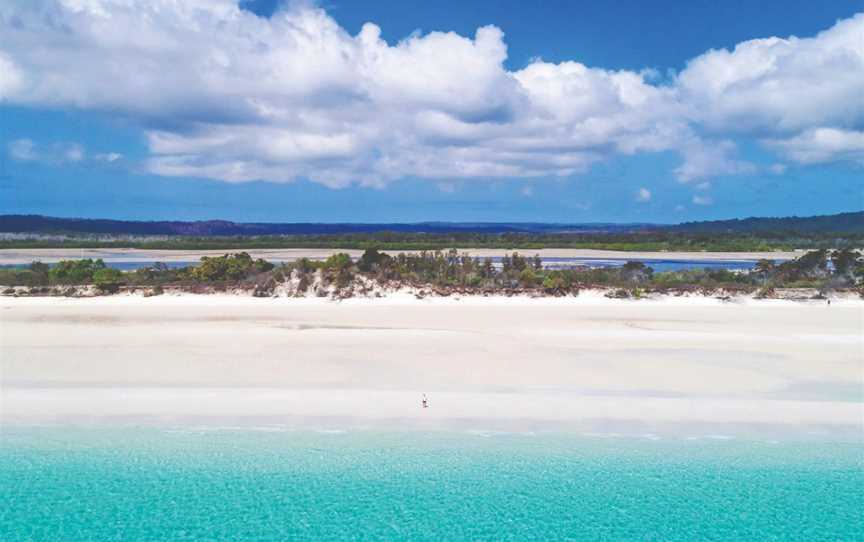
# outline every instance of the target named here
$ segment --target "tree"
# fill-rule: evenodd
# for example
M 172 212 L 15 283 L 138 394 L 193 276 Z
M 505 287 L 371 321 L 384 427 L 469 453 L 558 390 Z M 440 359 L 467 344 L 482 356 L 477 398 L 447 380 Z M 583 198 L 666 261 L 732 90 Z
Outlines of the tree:
M 754 266 L 754 271 L 761 275 L 766 276 L 776 267 L 773 261 L 766 259 L 759 259 Z
M 653 269 L 645 265 L 644 263 L 636 261 L 627 261 L 622 267 L 622 278 L 627 281 L 639 283 L 644 282 L 649 280 L 653 274 Z
M 49 284 L 49 275 L 50 269 L 48 265 L 39 261 L 34 261 L 29 265 L 30 274 L 29 281 L 32 286 L 43 286 Z
M 480 267 L 480 276 L 486 279 L 493 278 L 495 274 L 495 270 L 493 262 L 491 258 L 486 257 Z
M 275 268 L 274 264 L 261 258 L 254 261 L 254 271 L 258 273 L 264 273 L 269 271 Z
M 519 280 L 520 284 L 524 287 L 532 287 L 537 285 L 540 281 L 541 277 L 537 274 L 530 268 L 524 268 L 521 272 L 519 276 Z
M 116 286 L 122 283 L 124 278 L 124 273 L 119 270 L 113 268 L 105 267 L 106 268 L 99 269 L 93 273 L 93 281 L 97 286 L 104 287 L 109 287 Z
M 324 263 L 324 267 L 328 269 L 339 270 L 345 270 L 351 267 L 353 262 L 349 254 L 343 253 L 338 253 L 330 256 Z
M 365 249 L 363 254 L 358 261 L 357 265 L 359 270 L 363 272 L 368 272 L 372 271 L 376 268 L 387 263 L 392 259 L 389 255 L 379 252 L 376 248 Z
M 721 269 L 712 270 L 707 272 L 707 278 L 712 281 L 719 283 L 733 283 L 741 281 L 742 276 L 728 269 Z
M 511 258 L 511 264 L 514 270 L 520 272 L 527 267 L 528 263 L 526 258 L 521 256 L 516 252 L 514 252 Z
M 316 269 L 316 264 L 307 258 L 303 257 L 294 263 L 294 268 L 298 270 L 302 274 L 310 273 Z
M 828 254 L 828 250 L 822 249 L 808 252 L 792 262 L 794 271 L 803 276 L 808 278 L 825 276 L 827 274 Z
M 857 251 L 847 248 L 840 250 L 835 250 L 831 255 L 831 261 L 836 274 L 845 277 L 851 276 L 854 272 L 862 263 L 861 255 Z
M 200 265 L 194 268 L 191 272 L 193 278 L 205 281 L 234 281 L 244 279 L 255 273 L 272 269 L 272 264 L 260 259 L 254 261 L 247 252 L 234 253 L 216 257 L 202 257 Z
M 535 254 L 532 260 L 532 263 L 534 271 L 539 272 L 543 270 L 542 260 L 538 254 Z
M 511 260 L 511 257 L 506 253 L 501 259 L 501 269 L 503 274 L 508 275 L 513 267 Z
M 106 267 L 105 263 L 100 259 L 94 260 L 89 259 L 71 260 L 62 260 L 49 270 L 49 278 L 50 282 L 65 284 L 86 284 L 91 283 L 95 272 Z
M 542 286 L 546 289 L 549 290 L 561 290 L 567 287 L 568 285 L 563 273 L 557 270 L 552 272 L 544 278 Z

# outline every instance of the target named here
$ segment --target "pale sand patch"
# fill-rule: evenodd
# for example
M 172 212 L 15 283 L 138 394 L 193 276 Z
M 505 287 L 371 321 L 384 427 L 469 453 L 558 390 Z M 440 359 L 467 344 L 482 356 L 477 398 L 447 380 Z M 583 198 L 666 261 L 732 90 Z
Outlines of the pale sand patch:
M 27 264 L 33 261 L 52 263 L 65 259 L 90 258 L 100 258 L 107 262 L 161 261 L 169 262 L 197 261 L 204 256 L 219 256 L 226 253 L 244 250 L 244 248 L 216 250 L 152 250 L 130 249 L 0 249 L 0 265 Z M 544 258 L 640 259 L 685 260 L 707 261 L 718 260 L 742 260 L 755 261 L 762 258 L 777 260 L 789 260 L 800 256 L 804 252 L 650 252 L 646 251 L 630 252 L 586 249 L 541 249 L 517 251 L 528 256 L 537 254 Z M 345 252 L 356 258 L 363 254 L 363 250 L 335 249 L 253 249 L 246 251 L 255 258 L 262 258 L 274 262 L 289 262 L 304 258 L 322 260 L 337 252 Z M 494 257 L 512 253 L 514 250 L 466 248 L 458 250 L 476 257 Z M 407 253 L 416 253 L 416 251 L 384 251 L 390 254 Z
M 578 425 L 597 420 L 644 424 L 728 425 L 767 424 L 798 428 L 826 425 L 861 431 L 864 303 L 848 299 L 833 304 L 753 301 L 731 304 L 703 298 L 673 298 L 655 301 L 619 301 L 592 295 L 561 299 L 483 298 L 417 300 L 405 295 L 376 300 L 262 299 L 248 297 L 183 295 L 146 298 L 123 296 L 88 299 L 0 298 L 0 369 L 3 422 L 122 418 L 339 418 L 384 423 L 388 420 L 445 424 L 469 420 L 522 424 L 527 421 Z M 418 405 L 422 393 L 428 393 L 433 408 L 424 410 Z

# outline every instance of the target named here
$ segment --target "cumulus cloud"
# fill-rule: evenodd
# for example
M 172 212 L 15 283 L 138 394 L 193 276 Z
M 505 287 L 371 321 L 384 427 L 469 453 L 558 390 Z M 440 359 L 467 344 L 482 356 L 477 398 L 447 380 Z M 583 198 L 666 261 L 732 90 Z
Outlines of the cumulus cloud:
M 650 190 L 644 187 L 638 189 L 635 198 L 637 202 L 649 202 L 652 198 L 652 194 Z
M 692 181 L 720 175 L 731 175 L 753 173 L 757 168 L 751 163 L 737 159 L 737 149 L 734 143 L 730 141 L 710 142 L 695 139 L 684 144 L 681 149 L 683 160 L 682 164 L 676 168 L 674 172 L 679 181 L 686 183 Z
M 853 127 L 864 122 L 864 47 L 861 40 L 864 30 L 864 12 L 845 20 L 811 38 L 798 37 L 757 39 L 740 43 L 732 50 L 712 50 L 690 61 L 676 81 L 682 102 L 688 105 L 692 117 L 710 128 L 727 132 L 753 132 L 794 134 L 818 126 Z
M 707 196 L 694 195 L 692 198 L 692 202 L 697 205 L 707 206 L 713 204 L 713 199 Z
M 575 61 L 551 63 L 537 59 L 516 72 L 505 69 L 507 48 L 503 32 L 494 26 L 480 27 L 471 37 L 449 32 L 416 33 L 397 43 L 383 41 L 379 27 L 369 22 L 353 36 L 323 10 L 310 3 L 288 4 L 266 19 L 239 8 L 237 0 L 178 2 L 174 0 L 34 0 L 0 3 L 0 97 L 10 103 L 36 107 L 80 108 L 125 117 L 145 129 L 150 154 L 144 166 L 158 175 L 208 178 L 231 182 L 262 180 L 287 183 L 304 177 L 336 188 L 354 183 L 377 186 L 408 176 L 452 184 L 464 179 L 568 177 L 616 155 L 666 151 L 679 152 L 683 163 L 673 172 L 681 182 L 754 172 L 754 166 L 739 158 L 730 138 L 741 134 L 758 138 L 790 160 L 813 163 L 857 157 L 855 143 L 833 144 L 821 129 L 855 135 L 864 123 L 864 53 L 861 46 L 864 14 L 850 18 L 811 38 L 774 38 L 744 42 L 731 50 L 710 51 L 692 60 L 671 84 L 659 84 L 650 70 L 640 72 L 589 67 Z M 807 154 L 799 149 L 807 139 L 823 141 L 819 154 Z M 93 159 L 111 162 L 105 154 Z
M 864 165 L 864 131 L 848 130 L 833 128 L 818 128 L 808 130 L 791 138 L 766 141 L 768 145 L 776 149 L 792 160 L 804 164 L 812 164 L 843 160 L 858 163 Z M 864 96 L 860 99 L 864 102 Z

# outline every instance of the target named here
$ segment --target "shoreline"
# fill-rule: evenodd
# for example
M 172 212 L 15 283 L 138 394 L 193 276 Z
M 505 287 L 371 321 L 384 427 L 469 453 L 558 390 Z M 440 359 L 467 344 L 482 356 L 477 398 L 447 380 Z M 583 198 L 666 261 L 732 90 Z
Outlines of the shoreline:
M 132 427 L 178 428 L 183 427 L 288 430 L 384 431 L 438 431 L 547 432 L 633 437 L 651 435 L 663 439 L 726 438 L 794 440 L 822 440 L 860 443 L 864 422 L 860 421 L 861 404 L 854 402 L 714 399 L 604 396 L 557 394 L 430 392 L 431 407 L 420 409 L 417 392 L 370 390 L 338 390 L 258 388 L 37 387 L 14 386 L 3 391 L 4 412 L 0 428 L 29 426 Z

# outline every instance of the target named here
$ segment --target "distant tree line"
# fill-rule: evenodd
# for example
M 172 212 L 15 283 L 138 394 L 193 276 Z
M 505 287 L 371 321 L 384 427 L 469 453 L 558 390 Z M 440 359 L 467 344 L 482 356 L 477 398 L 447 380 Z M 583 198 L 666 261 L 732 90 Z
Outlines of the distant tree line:
M 239 223 L 222 220 L 192 221 L 137 221 L 49 217 L 37 215 L 0 215 L 0 232 L 80 235 L 85 234 L 123 236 L 121 235 L 216 236 L 289 235 L 371 233 L 384 231 L 404 233 L 446 234 L 472 232 L 490 234 L 519 232 L 539 234 L 561 232 L 610 232 L 661 231 L 702 232 L 718 234 L 732 232 L 745 233 L 766 232 L 807 233 L 817 232 L 838 234 L 845 233 L 864 233 L 864 210 L 829 215 L 800 217 L 752 217 L 743 219 L 691 222 L 674 225 L 635 223 L 624 224 L 604 223 L 519 223 L 503 222 L 469 223 L 434 222 L 420 223 L 329 223 Z
M 426 233 L 386 232 L 370 233 L 244 236 L 224 237 L 203 236 L 199 237 L 167 237 L 159 239 L 133 237 L 113 239 L 78 237 L 59 239 L 41 238 L 0 240 L 0 249 L 53 248 L 125 248 L 175 250 L 240 250 L 301 248 L 407 250 L 437 250 L 482 248 L 527 251 L 549 248 L 592 249 L 627 251 L 709 251 L 742 252 L 802 249 L 831 249 L 864 247 L 864 233 L 837 234 L 816 232 L 802 233 L 781 231 L 751 233 L 731 232 L 722 233 L 710 232 L 646 231 L 608 233 L 594 232 L 550 233 L 506 233 L 498 234 L 465 232 L 449 233 Z

